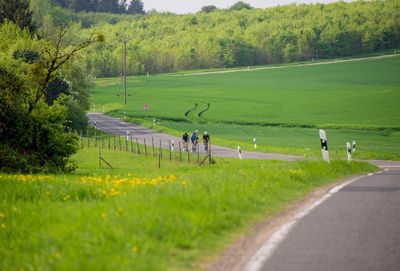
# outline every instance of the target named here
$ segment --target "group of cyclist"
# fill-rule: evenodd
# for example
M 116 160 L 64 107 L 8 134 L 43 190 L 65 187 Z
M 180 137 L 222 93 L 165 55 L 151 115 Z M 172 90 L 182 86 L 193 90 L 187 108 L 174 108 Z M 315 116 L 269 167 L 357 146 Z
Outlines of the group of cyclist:
M 192 149 L 191 150 L 192 152 L 196 152 L 198 149 L 199 138 L 198 134 L 198 130 L 195 130 L 192 134 L 190 138 L 191 145 Z M 202 138 L 203 139 L 204 147 L 204 148 L 207 153 L 209 149 L 209 145 L 210 137 L 207 131 L 204 131 Z M 185 132 L 182 137 L 184 151 L 189 151 L 189 136 L 187 132 Z

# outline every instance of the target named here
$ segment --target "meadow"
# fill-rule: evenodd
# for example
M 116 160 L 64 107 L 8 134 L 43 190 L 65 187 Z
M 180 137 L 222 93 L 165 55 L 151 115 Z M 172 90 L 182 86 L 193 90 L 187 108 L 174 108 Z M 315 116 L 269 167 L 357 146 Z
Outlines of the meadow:
M 85 148 L 73 157 L 80 166 L 76 173 L 71 175 L 12 175 L 0 174 L 0 270 L 200 270 L 202 261 L 219 253 L 238 235 L 243 234 L 253 224 L 276 214 L 317 187 L 345 177 L 375 170 L 372 165 L 358 162 L 335 161 L 330 164 L 319 161 L 303 161 L 294 163 L 275 161 L 260 161 L 216 160 L 215 164 L 201 167 L 197 165 L 166 161 L 161 169 L 157 169 L 157 159 L 124 152 L 103 150 L 104 157 L 113 163 L 116 169 L 98 168 L 98 148 Z
M 359 158 L 400 160 L 400 67 L 400 56 L 388 58 L 368 58 L 359 61 L 307 66 L 292 66 L 284 68 L 231 73 L 183 76 L 185 75 L 156 75 L 148 77 L 128 77 L 127 106 L 124 105 L 123 86 L 120 78 L 109 78 L 97 79 L 97 86 L 91 95 L 93 105 L 92 109 L 122 118 L 124 111 L 131 121 L 141 123 L 150 127 L 154 118 L 161 124 L 156 128 L 172 134 L 181 135 L 183 131 L 190 131 L 197 129 L 209 131 L 215 143 L 228 146 L 240 145 L 250 150 L 253 137 L 257 138 L 260 151 L 270 151 L 303 155 L 319 155 L 318 129 L 323 128 L 327 130 L 330 148 L 337 157 L 345 157 L 345 142 L 356 140 L 358 148 L 355 154 Z M 143 110 L 145 104 L 150 105 L 150 110 Z

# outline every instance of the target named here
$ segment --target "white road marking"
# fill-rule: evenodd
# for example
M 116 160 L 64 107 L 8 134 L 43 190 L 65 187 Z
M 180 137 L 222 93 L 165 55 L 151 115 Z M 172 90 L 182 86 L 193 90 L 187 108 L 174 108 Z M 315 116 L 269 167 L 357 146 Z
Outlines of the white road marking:
M 295 224 L 317 207 L 327 200 L 334 194 L 344 187 L 366 176 L 364 175 L 353 178 L 348 181 L 337 186 L 333 188 L 326 194 L 324 196 L 308 206 L 287 222 L 271 235 L 250 260 L 246 265 L 244 269 L 246 271 L 259 271 L 263 266 L 263 265 L 269 258 L 278 246 L 286 237 L 289 233 Z

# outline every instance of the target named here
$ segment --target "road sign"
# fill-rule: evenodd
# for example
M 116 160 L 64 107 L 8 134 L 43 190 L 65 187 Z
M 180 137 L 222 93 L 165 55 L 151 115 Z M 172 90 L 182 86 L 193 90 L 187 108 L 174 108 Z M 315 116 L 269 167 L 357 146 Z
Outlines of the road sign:
M 323 160 L 329 162 L 328 144 L 327 141 L 326 132 L 324 130 L 320 130 L 319 132 L 320 136 L 321 145 Z
M 143 109 L 146 111 L 150 109 L 150 106 L 148 104 L 144 104 Z

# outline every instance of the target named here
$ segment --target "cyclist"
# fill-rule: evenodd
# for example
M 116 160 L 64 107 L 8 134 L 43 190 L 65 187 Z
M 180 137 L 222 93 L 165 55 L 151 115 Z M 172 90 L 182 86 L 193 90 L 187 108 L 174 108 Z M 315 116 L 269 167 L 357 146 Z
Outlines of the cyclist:
M 206 152 L 208 152 L 209 146 L 209 142 L 210 138 L 208 133 L 206 130 L 203 134 L 203 138 L 204 148 Z
M 196 152 L 197 148 L 198 140 L 198 135 L 197 131 L 198 130 L 194 131 L 191 137 L 192 151 L 192 152 Z
M 189 151 L 188 147 L 189 137 L 189 136 L 187 132 L 185 132 L 182 137 L 183 145 L 183 146 L 184 151 Z

